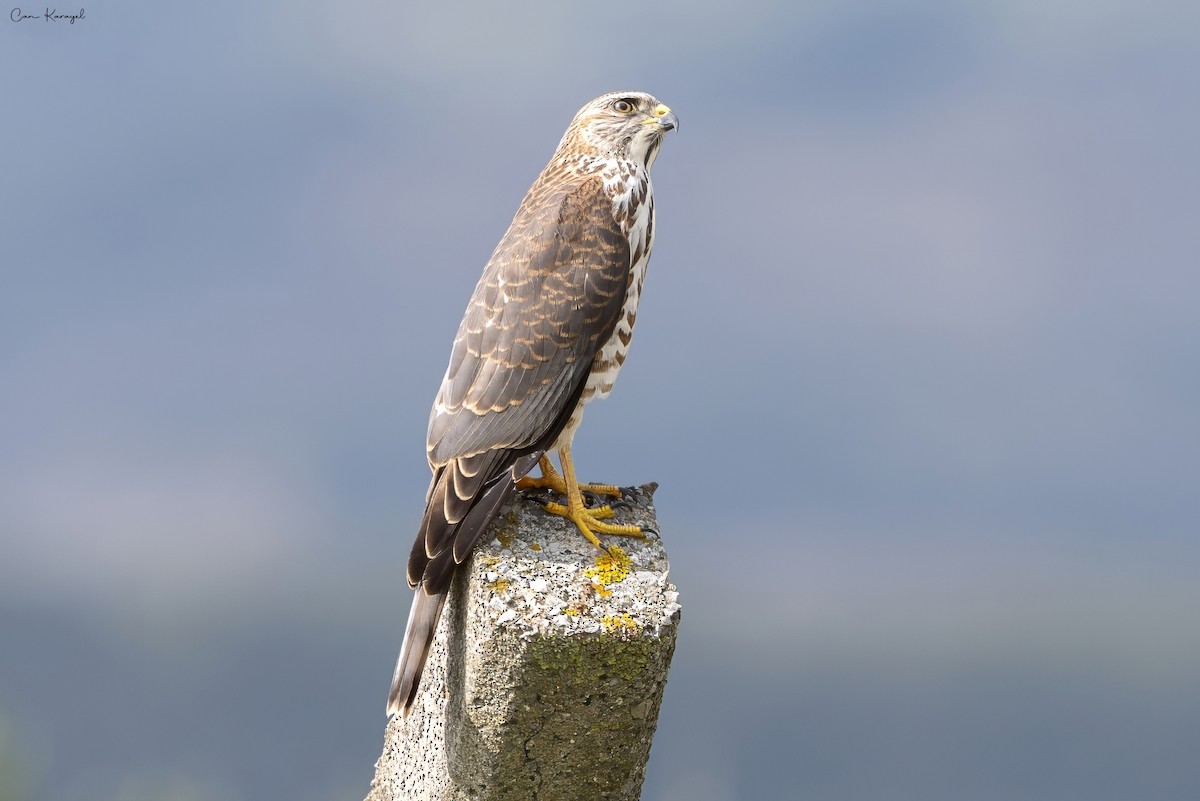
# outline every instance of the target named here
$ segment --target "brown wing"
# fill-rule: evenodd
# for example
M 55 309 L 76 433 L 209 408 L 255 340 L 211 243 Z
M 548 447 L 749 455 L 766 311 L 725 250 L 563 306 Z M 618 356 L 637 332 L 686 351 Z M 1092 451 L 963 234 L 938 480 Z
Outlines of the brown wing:
M 527 473 L 563 430 L 581 396 L 594 355 L 613 333 L 623 305 L 630 268 L 629 246 L 612 215 L 610 202 L 597 178 L 563 186 L 560 176 L 542 174 L 526 197 L 484 271 L 456 337 L 449 366 L 430 418 L 427 446 L 434 477 L 427 498 L 427 508 L 409 559 L 408 580 L 417 590 L 388 697 L 388 715 L 411 710 L 453 574 L 513 490 L 515 479 Z
M 449 365 L 430 418 L 427 444 L 429 461 L 435 473 L 428 497 L 426 513 L 410 558 L 408 578 L 412 586 L 424 580 L 426 593 L 444 592 L 455 565 L 465 559 L 520 475 L 528 471 L 562 431 L 580 397 L 594 356 L 611 335 L 621 313 L 629 277 L 630 252 L 627 239 L 612 216 L 610 200 L 595 176 L 563 187 L 560 176 L 543 175 L 531 189 L 485 269 L 456 336 Z

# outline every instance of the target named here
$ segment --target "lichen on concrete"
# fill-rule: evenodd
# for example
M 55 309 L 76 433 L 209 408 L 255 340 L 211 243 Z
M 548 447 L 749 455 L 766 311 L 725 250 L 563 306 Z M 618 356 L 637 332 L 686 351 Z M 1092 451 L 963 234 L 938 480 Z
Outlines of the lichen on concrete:
M 534 497 L 515 495 L 456 581 L 439 628 L 416 707 L 408 719 L 391 720 L 369 801 L 513 799 L 547 801 L 582 798 L 631 800 L 638 798 L 680 617 L 677 589 L 669 581 L 669 565 L 657 529 L 652 499 L 654 485 L 627 489 L 614 506 L 617 522 L 640 524 L 648 533 L 646 538 L 604 537 L 609 553 L 598 552 L 567 520 L 544 513 Z

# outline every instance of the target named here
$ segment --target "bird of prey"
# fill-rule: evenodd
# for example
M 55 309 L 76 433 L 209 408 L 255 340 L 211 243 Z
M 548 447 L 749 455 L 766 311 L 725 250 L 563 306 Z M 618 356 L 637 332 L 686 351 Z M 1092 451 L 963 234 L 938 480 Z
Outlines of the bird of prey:
M 448 367 L 436 397 L 428 424 L 427 459 L 433 472 L 426 508 L 408 563 L 407 580 L 416 591 L 388 698 L 387 715 L 411 709 L 452 577 L 516 487 L 549 488 L 565 497 L 565 504 L 548 503 L 546 510 L 569 518 L 589 541 L 602 548 L 598 534 L 641 536 L 639 527 L 608 523 L 611 507 L 588 508 L 582 491 L 620 496 L 617 487 L 577 483 L 570 447 L 587 401 L 609 394 L 630 344 L 645 273 L 655 235 L 655 213 L 649 172 L 665 134 L 679 126 L 675 113 L 649 94 L 629 91 L 605 94 L 584 105 L 572 120 L 551 159 L 523 199 L 510 226 L 484 268 L 454 340 Z M 556 451 L 563 471 L 559 475 L 548 458 Z M 541 478 L 525 477 L 535 464 L 541 466 Z

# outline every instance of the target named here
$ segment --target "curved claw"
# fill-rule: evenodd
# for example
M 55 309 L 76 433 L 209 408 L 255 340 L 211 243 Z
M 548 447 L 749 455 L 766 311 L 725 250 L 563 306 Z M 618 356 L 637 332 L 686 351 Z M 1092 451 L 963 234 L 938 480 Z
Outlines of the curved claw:
M 567 503 L 543 502 L 543 509 L 549 513 L 565 517 L 572 521 L 588 541 L 601 550 L 605 550 L 597 535 L 604 534 L 641 538 L 645 536 L 640 526 L 601 522 L 614 516 L 612 505 L 605 503 L 601 506 L 601 496 L 606 495 L 615 498 L 614 504 L 624 503 L 625 490 L 617 486 L 601 484 L 581 484 L 576 481 L 569 444 L 558 449 L 563 472 L 560 476 L 546 455 L 539 460 L 542 473 L 540 478 L 523 477 L 515 485 L 522 490 L 549 490 L 565 497 Z
M 574 508 L 555 503 L 548 503 L 543 508 L 549 513 L 564 517 L 572 521 L 588 541 L 601 550 L 607 550 L 596 536 L 602 534 L 640 538 L 644 538 L 644 534 L 640 526 L 602 522 L 614 516 L 612 509 L 608 506 L 592 509 L 582 507 Z
M 581 494 L 587 508 L 594 509 L 604 506 L 608 506 L 601 500 L 600 494 L 592 490 L 585 485 L 581 485 Z

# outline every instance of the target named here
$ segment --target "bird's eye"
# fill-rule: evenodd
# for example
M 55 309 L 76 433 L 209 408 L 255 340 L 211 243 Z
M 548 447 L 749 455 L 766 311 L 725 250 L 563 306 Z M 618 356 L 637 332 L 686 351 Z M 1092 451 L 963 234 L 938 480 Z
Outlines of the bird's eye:
M 635 107 L 633 102 L 627 99 L 619 99 L 613 103 L 613 108 L 618 112 L 624 114 L 631 113 Z

